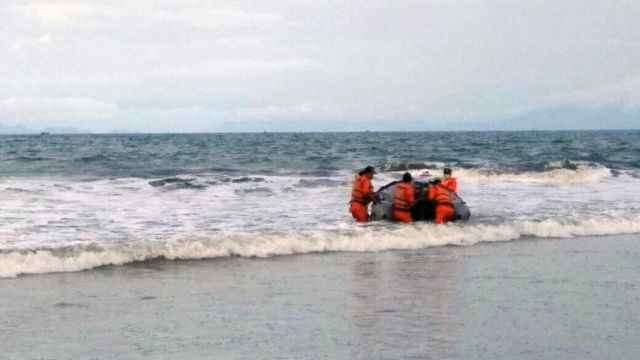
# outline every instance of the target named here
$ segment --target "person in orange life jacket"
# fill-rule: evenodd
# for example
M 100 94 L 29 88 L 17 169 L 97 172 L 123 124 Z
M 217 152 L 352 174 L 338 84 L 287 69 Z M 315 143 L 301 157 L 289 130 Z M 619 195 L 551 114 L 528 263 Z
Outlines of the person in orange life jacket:
M 456 178 L 451 176 L 453 171 L 449 168 L 444 168 L 443 174 L 444 176 L 444 180 L 442 180 L 442 186 L 453 192 L 457 192 L 457 180 Z
M 417 201 L 415 194 L 415 190 L 412 184 L 412 175 L 408 172 L 403 175 L 402 182 L 397 183 L 394 195 L 393 205 L 394 211 L 393 215 L 395 220 L 405 223 L 409 223 L 413 221 L 411 213 L 411 208 Z
M 427 198 L 435 202 L 435 218 L 434 220 L 436 224 L 441 224 L 445 222 L 451 221 L 455 213 L 453 202 L 450 194 L 450 190 L 443 186 L 440 180 L 435 180 L 428 189 Z
M 352 190 L 350 205 L 350 211 L 353 217 L 359 222 L 367 222 L 369 218 L 368 209 L 368 204 L 374 200 L 376 196 L 371 180 L 376 172 L 372 166 L 367 166 L 364 170 L 355 175 Z

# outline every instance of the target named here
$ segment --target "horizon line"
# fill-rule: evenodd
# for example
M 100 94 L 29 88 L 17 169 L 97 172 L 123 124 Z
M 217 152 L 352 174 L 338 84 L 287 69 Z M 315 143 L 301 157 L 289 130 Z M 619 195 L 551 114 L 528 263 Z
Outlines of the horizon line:
M 461 129 L 449 130 L 364 130 L 360 131 L 346 130 L 329 130 L 319 131 L 315 130 L 285 131 L 253 130 L 243 131 L 178 131 L 156 132 L 134 131 L 122 131 L 96 132 L 80 130 L 76 132 L 58 132 L 40 131 L 8 133 L 0 133 L 0 136 L 22 135 L 39 136 L 74 135 L 186 135 L 209 134 L 290 134 L 302 134 L 306 133 L 311 134 L 316 133 L 318 134 L 345 133 L 439 133 L 486 132 L 582 132 L 605 131 L 640 131 L 640 127 L 636 128 L 598 128 L 576 129 L 522 129 L 518 130 L 512 129 L 481 129 L 465 130 Z

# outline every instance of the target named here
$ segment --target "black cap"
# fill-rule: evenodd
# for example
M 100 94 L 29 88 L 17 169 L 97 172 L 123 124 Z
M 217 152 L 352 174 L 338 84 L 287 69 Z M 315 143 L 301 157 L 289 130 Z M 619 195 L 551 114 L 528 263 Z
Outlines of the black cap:
M 452 171 L 450 168 L 444 168 L 444 174 L 448 174 L 451 175 Z
M 408 172 L 407 172 L 403 174 L 402 181 L 404 182 L 408 182 L 412 181 L 412 175 Z
M 376 174 L 376 172 L 374 168 L 375 167 L 369 166 L 368 166 L 364 168 L 363 173 L 371 173 Z

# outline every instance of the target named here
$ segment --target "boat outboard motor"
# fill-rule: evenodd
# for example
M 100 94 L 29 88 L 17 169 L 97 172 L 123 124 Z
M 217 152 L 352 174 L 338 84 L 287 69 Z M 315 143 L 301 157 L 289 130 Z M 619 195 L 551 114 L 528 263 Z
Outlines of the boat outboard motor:
M 396 186 L 400 181 L 394 181 L 382 187 L 377 191 L 378 199 L 372 206 L 371 217 L 372 220 L 386 220 L 393 221 L 393 202 Z M 432 201 L 424 199 L 424 196 L 420 196 L 423 200 L 417 202 L 412 209 L 412 218 L 416 221 L 433 221 L 435 217 L 435 205 Z M 470 211 L 465 202 L 455 192 L 451 192 L 451 197 L 454 204 L 454 220 L 468 220 L 470 217 Z M 413 181 L 413 185 L 416 192 L 416 197 L 419 194 L 426 194 L 431 183 L 428 181 Z

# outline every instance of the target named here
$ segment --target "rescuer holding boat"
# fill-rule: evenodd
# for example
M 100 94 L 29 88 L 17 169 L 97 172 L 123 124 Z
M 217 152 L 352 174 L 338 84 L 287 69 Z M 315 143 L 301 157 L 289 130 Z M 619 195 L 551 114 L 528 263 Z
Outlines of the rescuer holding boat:
M 431 185 L 428 190 L 427 199 L 432 200 L 435 204 L 435 217 L 434 222 L 437 224 L 442 224 L 452 220 L 455 214 L 454 202 L 453 204 L 450 190 L 444 187 L 439 179 L 431 183 Z
M 397 184 L 394 194 L 393 206 L 394 212 L 393 211 L 394 220 L 405 223 L 409 223 L 413 221 L 411 213 L 411 209 L 417 201 L 415 194 L 415 190 L 412 183 L 413 179 L 410 173 L 407 172 L 403 174 L 402 182 Z
M 364 170 L 355 175 L 352 190 L 350 205 L 350 211 L 353 217 L 359 222 L 367 222 L 369 219 L 368 208 L 368 204 L 375 199 L 376 195 L 371 181 L 376 173 L 374 168 L 371 166 L 367 166 Z
M 444 180 L 442 180 L 442 186 L 449 190 L 453 192 L 457 192 L 457 179 L 454 177 L 452 177 L 452 172 L 451 168 L 444 168 L 443 173 Z

